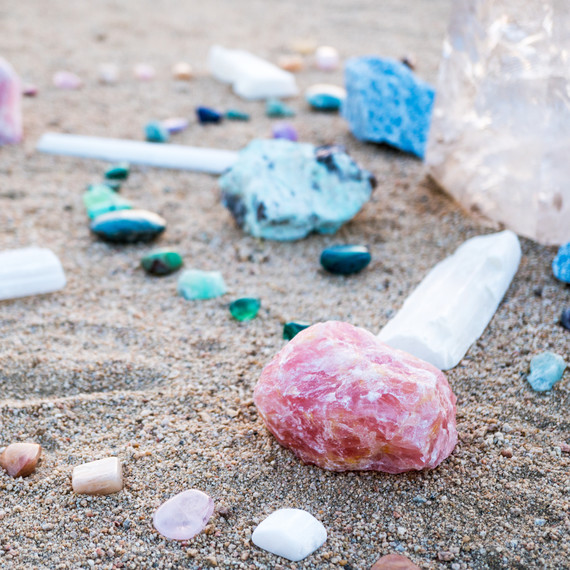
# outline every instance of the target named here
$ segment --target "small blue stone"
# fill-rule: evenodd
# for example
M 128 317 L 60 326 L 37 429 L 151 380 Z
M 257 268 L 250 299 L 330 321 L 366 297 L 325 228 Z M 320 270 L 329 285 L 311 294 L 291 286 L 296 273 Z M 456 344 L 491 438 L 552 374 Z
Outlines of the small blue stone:
M 328 271 L 335 274 L 347 275 L 357 273 L 366 267 L 371 262 L 371 256 L 367 246 L 347 245 L 341 245 L 324 249 L 321 255 L 320 260 L 321 265 Z
M 160 121 L 150 121 L 145 127 L 145 137 L 148 142 L 159 143 L 163 143 L 168 142 L 169 138 L 169 134 Z
M 308 89 L 305 96 L 308 103 L 313 109 L 323 111 L 338 111 L 346 98 L 346 91 L 342 88 L 333 85 L 323 84 L 317 84 Z
M 534 391 L 541 392 L 549 390 L 563 377 L 566 366 L 564 359 L 560 355 L 550 352 L 544 352 L 532 358 L 530 365 L 530 372 L 528 380 Z
M 544 519 L 538 518 L 534 520 L 534 524 L 538 526 L 543 526 L 545 525 L 547 521 Z
M 568 330 L 570 330 L 570 308 L 567 308 L 562 312 L 560 322 L 563 327 Z
M 162 233 L 166 228 L 166 222 L 161 216 L 145 210 L 121 210 L 99 215 L 91 224 L 91 231 L 101 238 L 105 241 L 113 243 L 126 243 L 145 242 L 150 241 Z
M 557 254 L 552 263 L 553 272 L 556 278 L 561 281 L 566 283 L 570 283 L 570 241 L 560 247 Z
M 216 124 L 221 122 L 223 118 L 223 115 L 215 110 L 204 106 L 200 106 L 196 108 L 196 113 L 198 120 L 201 124 Z
M 347 96 L 341 112 L 348 122 L 351 130 L 355 137 L 361 140 L 386 143 L 395 147 L 423 158 L 428 137 L 435 91 L 430 85 L 415 76 L 407 66 L 394 60 L 370 56 L 350 59 L 345 64 L 345 77 Z

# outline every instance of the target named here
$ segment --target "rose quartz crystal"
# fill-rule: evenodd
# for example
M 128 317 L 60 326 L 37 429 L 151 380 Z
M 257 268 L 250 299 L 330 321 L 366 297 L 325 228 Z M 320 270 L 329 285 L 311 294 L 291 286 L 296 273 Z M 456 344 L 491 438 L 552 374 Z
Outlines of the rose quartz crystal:
M 21 477 L 25 477 L 31 474 L 35 469 L 41 455 L 41 445 L 33 443 L 15 443 L 7 446 L 5 450 L 0 455 L 0 466 L 5 469 L 8 474 L 14 478 Z
M 268 428 L 282 445 L 290 448 L 302 460 L 330 470 L 377 470 L 394 473 L 435 467 L 450 455 L 457 441 L 455 398 L 444 374 L 433 366 L 407 353 L 387 346 L 371 333 L 346 323 L 332 321 L 314 325 L 301 332 L 282 349 L 264 369 L 254 392 L 255 403 Z
M 0 145 L 19 142 L 22 137 L 22 126 L 21 103 L 22 89 L 20 80 L 11 65 L 0 57 Z

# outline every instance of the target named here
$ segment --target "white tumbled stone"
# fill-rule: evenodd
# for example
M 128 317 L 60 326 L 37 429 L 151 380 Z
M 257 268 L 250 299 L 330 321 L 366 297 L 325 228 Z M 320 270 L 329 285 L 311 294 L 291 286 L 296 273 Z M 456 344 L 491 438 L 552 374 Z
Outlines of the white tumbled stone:
M 257 526 L 253 533 L 252 538 L 253 543 L 260 548 L 293 561 L 298 561 L 304 559 L 320 547 L 327 540 L 327 532 L 322 523 L 309 513 L 300 509 L 283 508 L 274 512 Z
M 115 493 L 121 491 L 123 487 L 122 466 L 118 457 L 109 457 L 103 459 L 90 462 L 75 467 L 72 476 L 72 483 L 73 491 L 78 494 L 101 495 L 105 495 Z
M 518 268 L 521 257 L 521 250 L 518 238 L 513 232 L 507 230 L 499 233 L 472 238 L 463 243 L 453 254 L 435 266 L 406 300 L 398 313 L 379 333 L 379 339 L 394 348 L 403 350 L 444 370 L 452 368 L 458 364 L 469 348 L 484 331 L 497 309 Z

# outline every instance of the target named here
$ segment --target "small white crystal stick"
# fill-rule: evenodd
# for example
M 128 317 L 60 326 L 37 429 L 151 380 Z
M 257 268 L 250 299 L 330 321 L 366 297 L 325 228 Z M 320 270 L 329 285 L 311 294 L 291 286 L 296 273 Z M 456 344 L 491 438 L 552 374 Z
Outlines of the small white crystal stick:
M 209 50 L 208 62 L 211 73 L 220 81 L 232 84 L 234 92 L 241 97 L 248 99 L 261 99 L 275 97 L 290 97 L 299 94 L 294 75 L 244 50 L 232 50 L 216 45 Z
M 455 253 L 435 266 L 407 299 L 398 313 L 379 333 L 380 340 L 393 347 L 404 350 L 419 358 L 427 361 L 444 371 L 456 366 L 476 339 L 480 337 L 496 311 L 518 268 L 521 257 L 521 250 L 518 238 L 511 230 L 469 239 L 458 248 Z
M 78 494 L 103 495 L 111 494 L 121 491 L 123 487 L 122 468 L 120 460 L 114 456 L 102 459 L 80 465 L 74 468 L 72 475 L 72 483 L 73 491 Z
M 204 172 L 214 174 L 221 174 L 236 162 L 238 153 L 233 151 L 168 144 L 166 145 L 136 141 L 54 133 L 45 133 L 37 144 L 37 150 L 46 153 L 97 159 L 119 162 L 123 161 L 157 167 Z
M 51 250 L 44 248 L 31 247 L 0 252 L 0 300 L 16 298 L 53 292 L 63 288 L 66 284 L 66 280 L 62 266 L 56 255 Z

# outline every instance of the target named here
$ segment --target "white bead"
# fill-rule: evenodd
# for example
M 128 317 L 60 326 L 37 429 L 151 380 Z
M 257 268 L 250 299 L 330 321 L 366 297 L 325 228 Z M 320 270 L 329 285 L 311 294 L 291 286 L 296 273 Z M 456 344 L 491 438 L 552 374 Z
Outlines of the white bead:
M 74 468 L 72 476 L 72 483 L 73 491 L 78 494 L 105 495 L 119 492 L 123 487 L 122 466 L 120 460 L 116 457 L 110 457 L 80 465 Z

